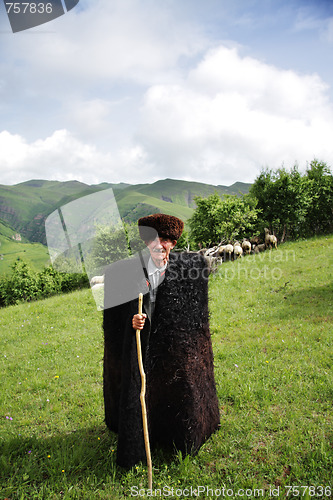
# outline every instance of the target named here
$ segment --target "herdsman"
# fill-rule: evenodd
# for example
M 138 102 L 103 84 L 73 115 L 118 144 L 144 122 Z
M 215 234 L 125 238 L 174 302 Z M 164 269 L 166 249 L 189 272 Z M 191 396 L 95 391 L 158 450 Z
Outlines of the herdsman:
M 113 431 L 118 433 L 117 462 L 120 466 L 129 467 L 142 460 L 146 460 L 140 400 L 141 383 L 136 350 L 135 330 L 140 328 L 143 360 L 147 383 L 146 402 L 150 442 L 151 446 L 157 444 L 173 446 L 185 453 L 195 453 L 205 441 L 219 426 L 219 413 L 214 376 L 213 357 L 208 317 L 208 271 L 205 259 L 196 253 L 170 253 L 183 231 L 183 222 L 175 217 L 163 214 L 155 214 L 138 220 L 140 236 L 147 246 L 146 250 L 129 259 L 112 264 L 105 274 L 105 303 L 103 324 L 105 344 L 103 382 L 106 424 Z M 143 315 L 138 314 L 138 294 L 143 292 Z

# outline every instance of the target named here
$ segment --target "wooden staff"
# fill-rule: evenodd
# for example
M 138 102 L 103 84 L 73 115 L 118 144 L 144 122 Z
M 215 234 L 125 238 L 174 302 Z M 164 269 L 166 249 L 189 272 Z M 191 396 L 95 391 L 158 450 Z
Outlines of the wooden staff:
M 141 378 L 141 386 L 140 399 L 141 403 L 143 424 L 144 436 L 145 447 L 147 460 L 148 472 L 148 488 L 152 490 L 152 465 L 150 449 L 149 437 L 147 419 L 147 414 L 145 401 L 146 385 L 146 378 L 143 366 L 142 357 L 141 343 L 140 336 L 140 329 L 136 329 L 136 339 L 137 347 L 138 361 Z M 138 314 L 142 315 L 142 307 L 143 295 L 141 292 L 139 295 L 139 301 Z

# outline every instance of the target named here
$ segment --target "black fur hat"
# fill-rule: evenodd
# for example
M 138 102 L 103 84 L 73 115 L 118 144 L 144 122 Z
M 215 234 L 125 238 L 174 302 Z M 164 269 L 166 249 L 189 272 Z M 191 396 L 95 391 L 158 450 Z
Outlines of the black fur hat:
M 145 241 L 149 241 L 153 240 L 157 236 L 167 238 L 173 240 L 178 240 L 182 233 L 184 226 L 183 221 L 176 217 L 169 215 L 159 213 L 140 218 L 138 221 L 139 231 L 141 239 Z

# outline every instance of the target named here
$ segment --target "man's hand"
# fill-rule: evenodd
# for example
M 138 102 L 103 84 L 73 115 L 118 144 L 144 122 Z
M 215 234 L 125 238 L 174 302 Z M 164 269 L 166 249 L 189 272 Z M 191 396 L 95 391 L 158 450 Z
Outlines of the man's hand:
M 147 315 L 145 314 L 137 314 L 133 316 L 132 321 L 132 326 L 134 330 L 138 330 L 136 329 L 142 330 L 144 326 Z

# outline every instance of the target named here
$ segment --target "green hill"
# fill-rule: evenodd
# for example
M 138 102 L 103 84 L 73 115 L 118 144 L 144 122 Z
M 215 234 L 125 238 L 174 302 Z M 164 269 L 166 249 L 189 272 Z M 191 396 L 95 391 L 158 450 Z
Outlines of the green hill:
M 151 184 L 146 184 L 131 186 L 128 187 L 116 195 L 116 199 L 122 200 L 134 192 L 155 199 L 155 203 L 159 208 L 161 200 L 172 204 L 190 208 L 195 208 L 195 204 L 194 197 L 199 196 L 206 197 L 215 192 L 222 196 L 228 194 L 238 195 L 240 193 L 247 193 L 251 184 L 237 183 L 229 187 L 225 186 L 216 186 L 202 183 L 171 179 L 164 179 Z M 192 212 L 186 212 L 190 214 Z
M 5 222 L 0 221 L 0 276 L 9 273 L 12 265 L 19 259 L 23 260 L 36 270 L 41 270 L 50 261 L 48 250 L 46 246 L 39 243 L 31 243 L 24 237 L 23 237 Z
M 65 182 L 36 179 L 10 186 L 0 185 L 0 275 L 10 271 L 10 266 L 19 258 L 24 260 L 38 270 L 50 261 L 46 245 L 45 226 L 45 221 L 50 213 L 74 200 L 109 188 L 113 189 L 121 218 L 127 222 L 134 222 L 140 217 L 157 212 L 178 216 L 185 221 L 192 215 L 195 204 L 195 196 L 201 196 L 205 197 L 217 191 L 221 195 L 247 193 L 251 184 L 237 183 L 229 187 L 225 186 L 217 186 L 201 183 L 170 179 L 160 180 L 151 184 L 145 184 L 131 185 L 124 183 L 117 184 L 103 183 L 96 185 L 88 185 L 74 180 Z
M 186 221 L 191 216 L 193 209 L 185 205 L 169 202 L 167 200 L 150 195 L 148 191 L 146 194 L 136 190 L 131 190 L 125 189 L 116 195 L 116 199 L 121 217 L 128 222 L 134 222 L 140 217 L 153 213 L 157 213 L 159 212 L 177 216 Z
M 42 180 L 32 180 L 11 186 L 0 185 L 0 220 L 6 222 L 17 232 L 31 242 L 46 243 L 44 223 L 50 213 L 74 200 L 105 189 L 113 188 L 121 217 L 128 222 L 136 221 L 138 217 L 154 212 L 162 212 L 177 216 L 185 220 L 190 217 L 195 206 L 194 197 L 199 196 L 205 197 L 217 191 L 221 195 L 247 193 L 251 184 L 237 183 L 229 187 L 225 186 L 217 186 L 201 183 L 170 179 L 164 179 L 151 184 L 130 185 L 123 183 L 116 184 L 104 183 L 96 185 L 88 185 L 74 180 L 65 182 Z
M 58 207 L 63 205 L 77 198 L 96 191 L 97 189 L 76 181 L 62 182 L 38 180 L 33 180 L 26 182 L 11 186 L 6 186 L 0 185 L 0 219 L 6 221 L 18 232 L 32 242 L 38 242 L 45 243 L 45 233 L 44 224 L 46 217 Z

